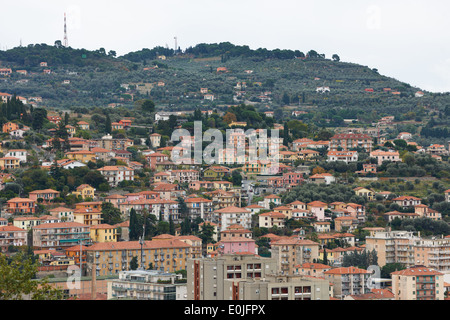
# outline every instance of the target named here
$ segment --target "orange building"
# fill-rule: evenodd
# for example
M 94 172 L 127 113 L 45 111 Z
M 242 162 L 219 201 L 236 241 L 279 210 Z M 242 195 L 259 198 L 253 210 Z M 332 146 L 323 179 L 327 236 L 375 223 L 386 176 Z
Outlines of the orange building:
M 7 201 L 7 212 L 11 214 L 34 214 L 35 212 L 35 201 L 27 198 L 20 198 L 16 197 Z
M 19 128 L 18 124 L 12 122 L 8 122 L 4 124 L 3 123 L 2 132 L 4 133 L 8 133 L 12 131 L 18 130 Z

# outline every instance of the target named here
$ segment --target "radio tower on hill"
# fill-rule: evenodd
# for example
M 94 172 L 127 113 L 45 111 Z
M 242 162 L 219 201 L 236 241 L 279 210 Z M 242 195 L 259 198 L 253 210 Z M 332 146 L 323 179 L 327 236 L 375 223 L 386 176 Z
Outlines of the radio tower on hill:
M 66 13 L 64 13 L 64 36 L 63 45 L 64 47 L 68 47 L 67 29 L 66 26 Z

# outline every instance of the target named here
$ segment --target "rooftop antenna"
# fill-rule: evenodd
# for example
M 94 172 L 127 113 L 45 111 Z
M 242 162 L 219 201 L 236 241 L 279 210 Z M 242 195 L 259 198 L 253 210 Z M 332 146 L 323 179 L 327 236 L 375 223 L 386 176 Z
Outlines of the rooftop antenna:
M 64 38 L 63 43 L 64 47 L 68 47 L 68 39 L 67 35 L 66 20 L 66 13 L 64 13 Z

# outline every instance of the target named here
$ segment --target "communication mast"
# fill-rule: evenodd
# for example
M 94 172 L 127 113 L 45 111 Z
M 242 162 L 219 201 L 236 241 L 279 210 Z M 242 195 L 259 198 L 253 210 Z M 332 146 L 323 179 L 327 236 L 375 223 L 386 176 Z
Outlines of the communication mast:
M 174 53 L 176 54 L 178 48 L 177 41 L 177 37 L 176 36 L 174 37 L 175 43 L 175 48 Z
M 68 47 L 68 39 L 67 35 L 66 20 L 66 13 L 64 13 L 64 36 L 63 45 L 64 47 Z

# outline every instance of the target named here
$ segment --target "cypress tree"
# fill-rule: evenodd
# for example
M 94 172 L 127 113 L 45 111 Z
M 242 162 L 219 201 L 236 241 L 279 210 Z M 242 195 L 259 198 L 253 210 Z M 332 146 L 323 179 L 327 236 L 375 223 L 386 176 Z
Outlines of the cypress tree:
M 105 126 L 105 132 L 110 134 L 112 131 L 111 118 L 110 120 L 109 114 L 106 115 Z

